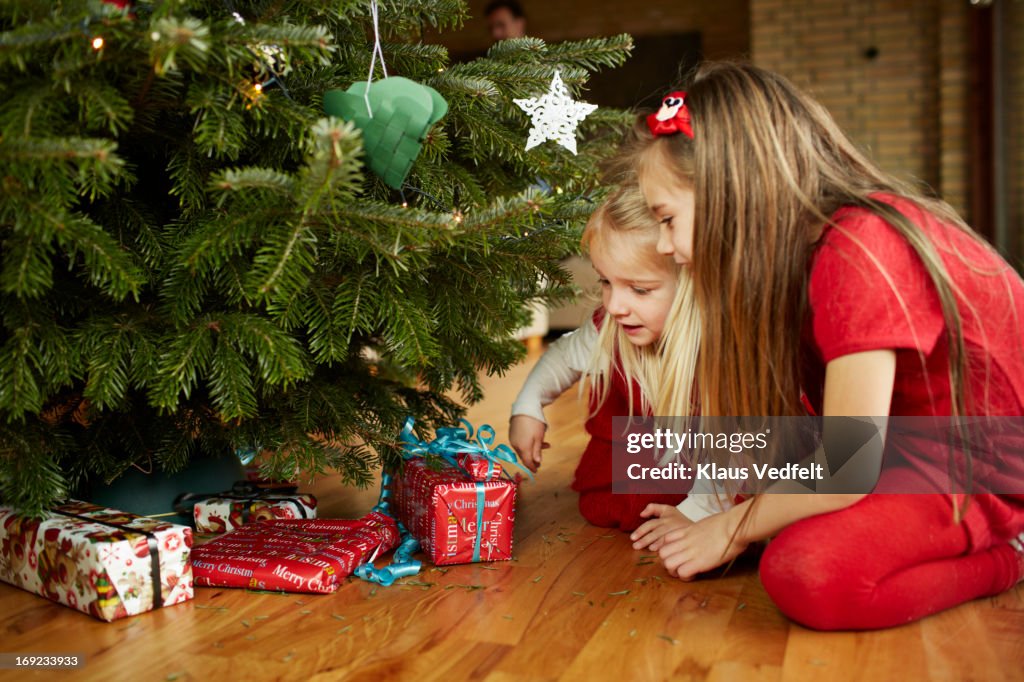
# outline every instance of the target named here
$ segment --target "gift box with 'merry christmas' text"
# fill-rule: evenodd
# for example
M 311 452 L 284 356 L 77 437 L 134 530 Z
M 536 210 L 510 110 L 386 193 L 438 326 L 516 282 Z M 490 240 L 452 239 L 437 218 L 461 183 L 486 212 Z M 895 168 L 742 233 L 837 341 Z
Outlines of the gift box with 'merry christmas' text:
M 399 534 L 395 520 L 384 514 L 372 512 L 359 520 L 272 520 L 248 525 L 196 548 L 193 552 L 192 563 L 196 584 L 200 586 L 231 587 L 293 592 L 330 593 L 358 566 L 395 547 L 399 541 Z
M 189 562 L 192 534 L 190 528 L 73 500 L 48 511 L 42 520 L 20 515 L 11 508 L 0 506 L 0 579 L 51 600 L 108 621 L 183 602 L 193 597 L 192 571 Z
M 400 476 L 395 477 L 394 506 L 397 517 L 409 530 L 435 565 L 442 565 L 511 559 L 515 510 L 516 482 L 497 477 L 501 467 L 495 464 L 489 480 L 477 480 L 467 471 L 445 463 L 435 470 L 422 458 L 413 458 L 405 460 Z M 471 469 L 472 456 L 459 455 L 460 462 Z

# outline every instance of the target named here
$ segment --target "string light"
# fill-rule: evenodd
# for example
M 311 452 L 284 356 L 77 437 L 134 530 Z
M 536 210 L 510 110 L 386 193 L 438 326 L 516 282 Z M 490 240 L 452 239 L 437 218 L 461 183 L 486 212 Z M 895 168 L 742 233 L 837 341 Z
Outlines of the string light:
M 91 44 L 93 49 L 97 51 L 101 50 L 104 46 L 104 39 L 101 37 L 97 37 L 92 40 Z
M 248 101 L 244 104 L 247 110 L 252 109 L 253 105 L 258 105 L 265 96 L 264 89 L 265 83 L 256 82 L 243 84 L 240 88 Z
M 453 213 L 453 221 L 458 224 L 461 224 L 463 220 L 463 215 L 460 210 L 456 208 Z

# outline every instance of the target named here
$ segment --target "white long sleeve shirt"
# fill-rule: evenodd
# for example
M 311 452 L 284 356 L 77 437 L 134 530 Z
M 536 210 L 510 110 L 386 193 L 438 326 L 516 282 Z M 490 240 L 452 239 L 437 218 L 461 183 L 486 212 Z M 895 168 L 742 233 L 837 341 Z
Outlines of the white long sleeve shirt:
M 553 342 L 531 371 L 512 406 L 512 416 L 523 415 L 534 418 L 546 424 L 543 408 L 550 404 L 583 377 L 591 360 L 599 333 L 591 319 L 583 325 Z M 689 494 L 677 507 L 684 516 L 695 522 L 731 507 L 732 503 L 723 492 L 718 490 L 712 481 L 698 478 Z

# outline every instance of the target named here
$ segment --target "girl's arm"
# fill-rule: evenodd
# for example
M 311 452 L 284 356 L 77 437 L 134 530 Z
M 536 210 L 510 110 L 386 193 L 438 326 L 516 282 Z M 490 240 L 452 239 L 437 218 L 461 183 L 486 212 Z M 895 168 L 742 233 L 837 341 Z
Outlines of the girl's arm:
M 578 329 L 557 339 L 541 357 L 528 376 L 513 405 L 509 429 L 509 443 L 524 464 L 535 473 L 541 464 L 541 452 L 548 444 L 543 441 L 547 426 L 542 408 L 552 402 L 581 378 L 590 360 L 598 335 L 593 321 L 589 320 Z
M 823 413 L 825 417 L 839 416 L 888 417 L 895 377 L 896 353 L 891 350 L 879 350 L 846 355 L 835 359 L 826 366 Z M 866 494 L 768 494 L 762 496 L 751 512 L 748 521 L 739 528 L 739 537 L 746 543 L 771 537 L 783 528 L 800 519 L 845 508 L 862 499 Z M 733 515 L 733 523 L 737 525 L 751 503 L 752 498 L 728 512 Z
M 751 542 L 771 537 L 787 526 L 804 518 L 845 508 L 864 498 L 864 494 L 764 494 L 734 507 L 689 526 L 685 526 L 667 533 L 650 547 L 658 551 L 670 574 L 686 579 L 732 560 Z M 855 416 L 888 417 L 895 378 L 896 356 L 893 350 L 876 350 L 842 356 L 829 363 L 826 368 L 823 416 Z
M 545 422 L 542 408 L 551 403 L 580 379 L 587 368 L 595 345 L 597 341 L 598 332 L 592 320 L 587 320 L 582 326 L 573 332 L 564 335 L 551 344 L 532 369 L 512 406 L 512 415 L 526 415 Z

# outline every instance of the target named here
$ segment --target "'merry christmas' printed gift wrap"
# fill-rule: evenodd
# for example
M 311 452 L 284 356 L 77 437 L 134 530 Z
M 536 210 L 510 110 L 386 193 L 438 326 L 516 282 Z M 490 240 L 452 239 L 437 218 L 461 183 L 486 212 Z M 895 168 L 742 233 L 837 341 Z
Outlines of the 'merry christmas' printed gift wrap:
M 193 597 L 192 571 L 189 560 L 193 532 L 189 528 L 82 502 L 72 501 L 49 510 L 41 520 L 19 515 L 12 508 L 0 506 L 0 579 L 51 600 L 108 621 L 183 602 Z
M 494 429 L 483 424 L 474 436 L 472 425 L 463 419 L 459 427 L 437 428 L 434 440 L 428 443 L 419 439 L 413 431 L 413 419 L 408 417 L 399 437 L 403 444 L 404 464 L 394 483 L 394 507 L 396 516 L 418 542 L 435 565 L 454 564 L 511 559 L 517 482 L 503 477 L 502 463 L 518 465 L 515 453 L 505 445 L 494 446 Z
M 193 550 L 192 562 L 196 585 L 203 586 L 232 587 L 291 592 L 330 593 L 360 565 L 395 547 L 400 540 L 395 520 L 384 514 L 373 512 L 357 520 L 283 520 L 265 521 L 245 526 Z
M 396 479 L 394 497 L 396 515 L 418 541 L 435 565 L 457 564 L 484 561 L 507 560 L 511 558 L 515 510 L 516 483 L 505 479 L 478 481 L 460 469 L 447 465 L 436 471 L 430 469 L 424 459 L 414 458 L 405 461 L 401 474 Z

